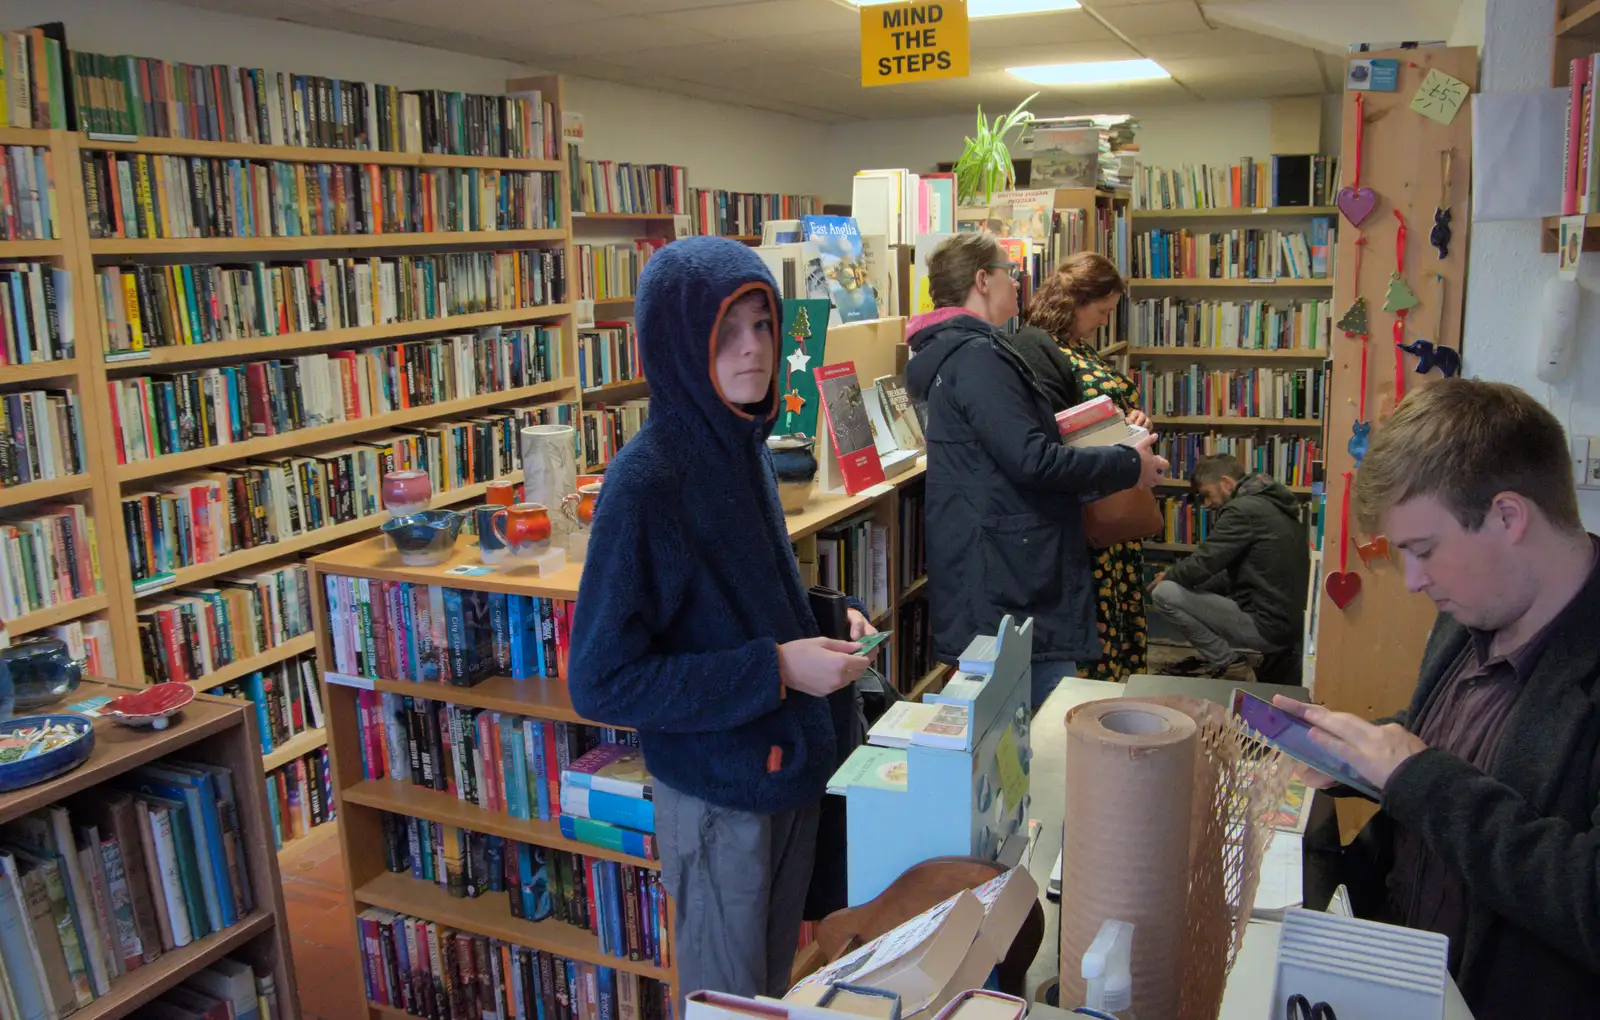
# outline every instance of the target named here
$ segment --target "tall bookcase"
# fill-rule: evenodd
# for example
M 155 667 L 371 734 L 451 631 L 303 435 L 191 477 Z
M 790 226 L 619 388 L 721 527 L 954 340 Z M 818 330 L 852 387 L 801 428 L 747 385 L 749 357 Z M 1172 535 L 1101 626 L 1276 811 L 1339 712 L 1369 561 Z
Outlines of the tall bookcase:
M 1314 370 L 1327 368 L 1333 330 L 1329 328 L 1317 347 L 1178 346 L 1167 335 L 1171 323 L 1163 322 L 1141 336 L 1138 332 L 1139 314 L 1132 315 L 1126 352 L 1130 375 L 1197 368 L 1201 372 L 1241 370 Z M 1130 280 L 1130 303 L 1134 306 L 1149 298 L 1174 298 L 1196 301 L 1265 301 L 1282 310 L 1303 302 L 1316 301 L 1322 309 L 1331 304 L 1334 285 L 1331 256 L 1327 277 L 1229 278 L 1164 278 L 1136 277 Z M 1153 229 L 1205 233 L 1264 227 L 1275 230 L 1308 232 L 1313 217 L 1337 222 L 1338 210 L 1331 207 L 1272 207 L 1134 210 L 1131 214 L 1134 245 Z M 1322 417 L 1270 418 L 1247 417 L 1234 414 L 1196 415 L 1150 414 L 1155 429 L 1165 435 L 1164 447 L 1174 432 L 1188 433 L 1201 430 L 1218 436 L 1305 439 L 1315 442 L 1318 461 L 1326 451 L 1325 405 Z M 1187 554 L 1198 547 L 1191 541 L 1146 541 L 1144 549 L 1161 557 Z M 1174 477 L 1159 485 L 1170 497 L 1189 491 L 1187 476 L 1180 477 L 1175 464 Z M 1288 485 L 1297 495 L 1310 498 L 1315 487 L 1307 477 Z M 1326 385 L 1318 393 L 1307 392 L 1307 399 L 1325 403 Z
M 555 821 L 523 820 L 482 808 L 452 795 L 393 779 L 366 779 L 362 697 L 369 690 L 554 722 L 603 725 L 581 718 L 572 707 L 564 678 L 522 681 L 496 675 L 472 687 L 337 674 L 329 624 L 326 579 L 339 577 L 483 591 L 570 602 L 578 599 L 582 565 L 573 563 L 548 577 L 523 577 L 501 570 L 477 577 L 449 573 L 455 567 L 480 562 L 473 539 L 461 536 L 450 559 L 434 567 L 405 567 L 379 536 L 326 552 L 312 558 L 316 642 L 323 677 L 336 804 L 354 914 L 376 908 L 433 922 L 454 930 L 675 984 L 676 968 L 622 958 L 603 952 L 594 934 L 554 919 L 532 922 L 513 917 L 505 893 L 488 893 L 476 898 L 453 898 L 443 887 L 387 869 L 383 815 L 391 813 L 632 866 L 659 869 L 658 862 L 566 839 Z M 804 511 L 787 519 L 804 571 L 808 544 L 829 527 L 868 517 L 890 529 L 888 550 L 889 606 L 876 616 L 879 624 L 895 619 L 904 600 L 920 597 L 921 584 L 898 584 L 903 535 L 896 525 L 902 491 L 921 484 L 925 468 L 921 465 L 855 496 L 814 492 Z M 949 669 L 940 666 L 908 685 L 918 695 L 941 687 Z M 399 1010 L 369 1003 L 371 1017 L 399 1017 Z M 673 908 L 668 902 L 664 918 L 670 926 Z
M 135 584 L 122 500 L 189 473 L 236 468 L 259 458 L 295 456 L 340 448 L 398 428 L 472 420 L 492 408 L 533 408 L 581 401 L 574 373 L 576 347 L 572 303 L 571 217 L 567 209 L 566 160 L 302 147 L 0 128 L 0 144 L 47 147 L 57 236 L 49 240 L 0 242 L 0 260 L 41 261 L 70 273 L 76 355 L 70 360 L 0 366 L 0 395 L 24 389 L 67 390 L 78 394 L 87 470 L 80 474 L 0 489 L 0 512 L 11 514 L 62 503 L 82 504 L 90 517 L 100 591 L 6 621 L 13 638 L 76 620 L 105 620 L 120 680 L 137 684 L 144 678 L 138 617 L 141 610 L 186 588 L 299 561 L 317 549 L 370 534 L 387 518 L 381 512 L 316 527 L 290 539 L 251 546 Z M 110 153 L 370 168 L 539 172 L 550 175 L 556 198 L 554 224 L 537 229 L 202 238 L 188 237 L 93 237 L 82 160 Z M 257 338 L 155 347 L 133 354 L 112 351 L 97 272 L 107 266 L 211 265 L 385 255 L 442 255 L 554 249 L 562 254 L 566 278 L 542 304 L 366 326 L 293 332 Z M 535 385 L 479 392 L 475 395 L 120 464 L 109 384 L 129 377 L 228 368 L 245 363 L 469 333 L 480 328 L 526 326 L 550 329 L 560 353 L 561 375 Z M 191 683 L 207 691 L 313 651 L 314 634 L 307 632 L 218 669 Z M 326 744 L 322 729 L 308 729 L 264 756 L 268 772 Z M 562 79 L 542 76 L 508 82 L 507 92 L 539 90 L 561 123 Z M 488 480 L 435 493 L 433 506 L 461 505 L 483 498 Z M 500 477 L 520 482 L 518 468 Z

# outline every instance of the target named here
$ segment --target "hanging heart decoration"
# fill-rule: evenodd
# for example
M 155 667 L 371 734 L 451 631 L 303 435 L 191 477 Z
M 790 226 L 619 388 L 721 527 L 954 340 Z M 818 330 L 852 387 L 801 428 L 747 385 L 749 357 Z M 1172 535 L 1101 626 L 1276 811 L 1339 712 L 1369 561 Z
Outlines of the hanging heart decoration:
M 1342 474 L 1344 486 L 1342 502 L 1339 570 L 1329 572 L 1324 579 L 1325 592 L 1337 608 L 1343 610 L 1357 597 L 1361 588 L 1361 576 L 1348 570 L 1350 495 L 1352 472 L 1345 470 Z
M 1334 202 L 1340 211 L 1351 224 L 1358 227 L 1377 209 L 1378 197 L 1372 189 L 1361 185 L 1361 171 L 1364 128 L 1364 96 L 1358 93 L 1355 98 L 1356 110 L 1356 137 L 1352 185 L 1339 189 Z

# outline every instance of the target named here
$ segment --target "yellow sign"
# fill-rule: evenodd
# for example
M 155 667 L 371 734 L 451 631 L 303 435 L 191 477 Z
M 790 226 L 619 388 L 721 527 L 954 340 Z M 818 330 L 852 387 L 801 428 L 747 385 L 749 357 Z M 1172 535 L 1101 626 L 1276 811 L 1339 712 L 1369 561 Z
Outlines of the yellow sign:
M 967 77 L 970 73 L 970 54 L 966 0 L 913 0 L 909 2 L 864 5 L 860 9 L 861 25 L 862 80 L 865 87 L 942 79 Z
M 1020 804 L 1028 789 L 1028 777 L 1022 766 L 1021 753 L 1016 741 L 1014 728 L 1008 725 L 996 749 L 996 761 L 999 772 L 1001 789 L 1004 795 L 1006 809 L 1010 810 Z

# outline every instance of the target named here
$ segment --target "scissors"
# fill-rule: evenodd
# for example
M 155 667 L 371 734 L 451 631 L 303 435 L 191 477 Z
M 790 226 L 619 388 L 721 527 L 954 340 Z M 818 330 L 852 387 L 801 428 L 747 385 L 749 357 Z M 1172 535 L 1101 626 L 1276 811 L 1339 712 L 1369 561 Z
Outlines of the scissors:
M 1306 997 L 1297 993 L 1290 996 L 1287 1001 L 1287 1020 L 1337 1020 L 1336 1014 L 1331 1006 L 1325 1002 L 1318 1002 L 1314 1004 L 1308 1001 Z

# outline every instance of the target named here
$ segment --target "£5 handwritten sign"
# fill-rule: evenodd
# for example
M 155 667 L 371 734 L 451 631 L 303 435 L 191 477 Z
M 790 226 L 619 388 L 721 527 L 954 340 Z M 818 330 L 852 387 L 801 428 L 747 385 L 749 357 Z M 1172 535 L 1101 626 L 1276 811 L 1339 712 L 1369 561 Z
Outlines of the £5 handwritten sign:
M 865 5 L 860 8 L 861 24 L 862 80 L 864 86 L 876 86 L 969 76 L 970 54 L 966 0 L 912 0 L 908 2 Z

